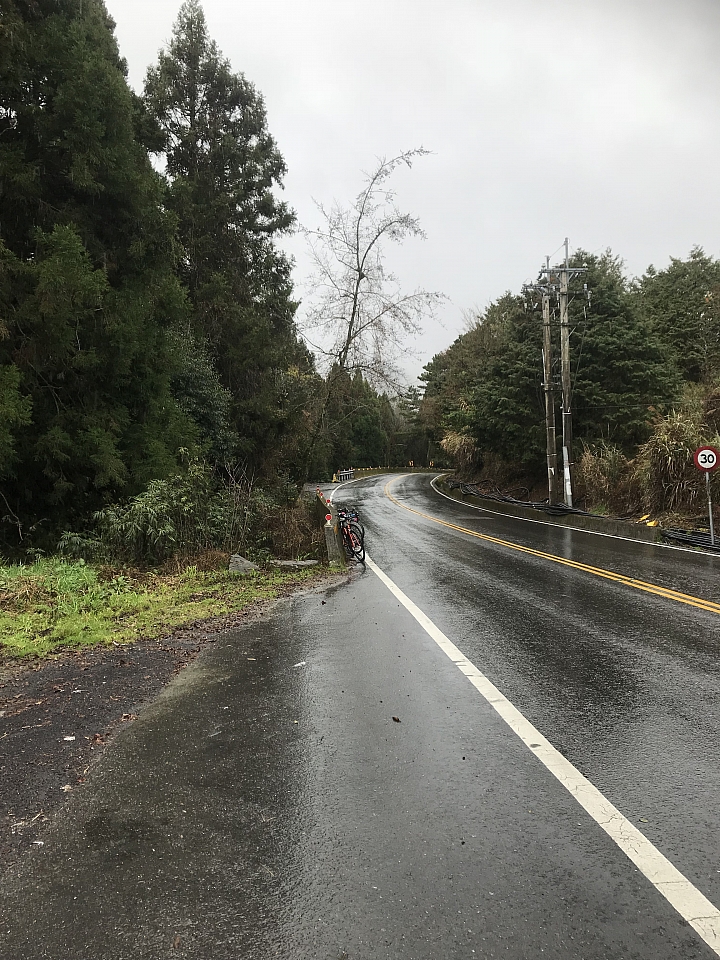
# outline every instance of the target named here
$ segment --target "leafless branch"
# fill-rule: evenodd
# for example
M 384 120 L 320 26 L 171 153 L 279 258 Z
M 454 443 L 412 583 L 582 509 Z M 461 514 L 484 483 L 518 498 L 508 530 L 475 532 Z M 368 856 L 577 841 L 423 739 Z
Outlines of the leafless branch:
M 315 202 L 322 224 L 316 229 L 303 229 L 314 269 L 303 328 L 305 339 L 323 358 L 328 369 L 334 365 L 342 370 L 359 371 L 374 385 L 395 384 L 398 380 L 397 360 L 401 351 L 406 352 L 407 338 L 420 332 L 423 320 L 432 316 L 444 295 L 423 290 L 403 294 L 395 276 L 385 268 L 384 244 L 388 241 L 399 243 L 408 238 L 425 236 L 416 218 L 398 209 L 394 192 L 387 181 L 399 165 L 411 166 L 416 157 L 424 156 L 428 151 L 421 148 L 404 152 L 390 159 L 380 158 L 374 170 L 365 174 L 365 185 L 352 204 L 344 207 L 335 201 L 330 207 Z M 327 344 L 319 349 L 318 339 Z

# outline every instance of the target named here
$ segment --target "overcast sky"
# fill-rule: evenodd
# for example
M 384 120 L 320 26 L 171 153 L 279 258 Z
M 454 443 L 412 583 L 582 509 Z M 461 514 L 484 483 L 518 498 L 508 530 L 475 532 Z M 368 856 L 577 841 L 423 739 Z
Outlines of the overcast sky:
M 413 375 L 462 331 L 462 310 L 480 307 L 535 277 L 546 254 L 556 254 L 567 235 L 572 247 L 599 252 L 609 247 L 624 259 L 628 273 L 638 276 L 652 263 L 660 268 L 698 243 L 714 256 L 720 255 L 720 1 L 711 0 L 382 0 L 204 0 L 210 33 L 236 71 L 242 71 L 265 97 L 269 128 L 288 164 L 284 194 L 305 226 L 318 224 L 312 198 L 325 202 L 353 199 L 376 158 L 420 146 L 433 152 L 394 177 L 400 207 L 419 217 L 428 237 L 390 250 L 388 260 L 406 287 L 443 291 L 449 298 L 438 325 L 429 325 L 414 347 L 420 358 L 407 367 Z M 180 0 L 106 0 L 133 86 L 140 91 L 147 67 L 170 37 Z M 287 246 L 297 259 L 296 280 L 300 285 L 307 269 L 297 240 Z

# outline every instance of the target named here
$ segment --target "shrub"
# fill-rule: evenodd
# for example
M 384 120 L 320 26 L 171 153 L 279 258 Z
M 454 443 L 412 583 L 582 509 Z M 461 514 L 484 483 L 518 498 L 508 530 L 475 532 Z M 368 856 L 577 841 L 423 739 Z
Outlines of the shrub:
M 478 452 L 474 439 L 466 434 L 451 431 L 445 435 L 440 444 L 442 448 L 449 456 L 459 472 L 463 473 L 474 467 L 477 462 Z
M 124 504 L 113 504 L 94 515 L 98 540 L 113 558 L 152 563 L 161 561 L 180 551 L 189 552 L 200 550 L 216 545 L 223 535 L 228 522 L 228 502 L 215 492 L 211 470 L 207 465 L 197 461 L 191 461 L 185 474 L 150 482 L 146 491 Z
M 583 452 L 576 469 L 577 494 L 584 499 L 588 507 L 603 508 L 602 512 L 621 514 L 631 510 L 636 506 L 632 488 L 632 464 L 618 447 L 603 441 L 596 444 L 584 444 Z
M 64 532 L 59 547 L 64 556 L 104 561 L 154 565 L 173 558 L 193 556 L 211 551 L 239 552 L 257 560 L 276 557 L 320 556 L 321 538 L 306 506 L 299 502 L 297 488 L 281 477 L 269 490 L 257 487 L 242 467 L 228 468 L 222 481 L 208 465 L 196 460 L 189 462 L 186 473 L 149 483 L 146 491 L 123 503 L 113 504 L 94 514 L 94 528 L 90 533 Z
M 693 465 L 693 452 L 699 446 L 708 442 L 717 446 L 720 442 L 720 436 L 703 436 L 704 431 L 697 415 L 685 412 L 675 412 L 656 423 L 653 435 L 641 446 L 635 462 L 634 476 L 640 488 L 644 509 L 654 513 L 665 511 L 700 511 L 705 497 L 703 476 Z

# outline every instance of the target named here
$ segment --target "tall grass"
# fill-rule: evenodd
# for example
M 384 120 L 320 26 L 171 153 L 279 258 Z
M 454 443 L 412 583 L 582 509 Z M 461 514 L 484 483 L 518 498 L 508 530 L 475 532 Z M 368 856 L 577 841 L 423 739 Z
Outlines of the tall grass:
M 593 508 L 619 515 L 631 512 L 637 507 L 639 498 L 633 487 L 633 465 L 619 448 L 605 441 L 594 444 L 585 444 L 576 468 L 577 494 L 585 501 L 586 507 Z
M 697 447 L 706 444 L 720 446 L 720 436 L 708 429 L 701 404 L 693 402 L 657 421 L 652 435 L 638 450 L 633 460 L 628 459 L 621 450 L 605 442 L 585 446 L 577 468 L 579 487 L 589 507 L 596 507 L 601 504 L 617 515 L 642 511 L 656 516 L 664 514 L 691 516 L 702 514 L 705 503 L 705 477 L 694 465 L 693 454 Z
M 657 422 L 653 435 L 640 448 L 634 462 L 634 478 L 640 490 L 644 509 L 653 513 L 668 512 L 699 513 L 705 501 L 705 482 L 703 474 L 694 466 L 693 455 L 695 449 L 704 444 L 720 445 L 720 438 L 715 434 L 710 435 L 699 417 L 693 412 L 677 411 Z
M 440 442 L 441 447 L 451 460 L 461 474 L 467 472 L 477 464 L 478 452 L 476 444 L 473 438 L 465 434 L 453 431 L 449 431 Z
M 161 636 L 177 625 L 230 613 L 257 599 L 268 599 L 276 596 L 285 583 L 303 580 L 316 574 L 311 570 L 288 572 L 260 572 L 250 577 L 238 577 L 222 569 L 201 570 L 201 563 L 170 573 L 95 568 L 82 562 L 47 559 L 31 565 L 0 566 L 0 657 L 45 656 L 63 648 L 82 648 L 113 643 L 124 644 L 138 639 Z M 222 560 L 223 568 L 228 556 L 219 555 Z

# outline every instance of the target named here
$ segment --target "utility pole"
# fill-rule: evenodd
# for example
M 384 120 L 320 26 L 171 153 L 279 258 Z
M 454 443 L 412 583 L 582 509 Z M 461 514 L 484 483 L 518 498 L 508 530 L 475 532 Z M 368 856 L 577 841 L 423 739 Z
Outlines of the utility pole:
M 557 487 L 557 458 L 555 412 L 554 388 L 552 377 L 552 347 L 550 317 L 550 288 L 546 285 L 542 290 L 543 342 L 543 363 L 546 424 L 546 448 L 548 479 L 548 494 L 549 504 L 557 503 L 558 498 Z M 546 257 L 546 267 L 549 271 L 549 257 Z
M 546 265 L 541 272 L 545 274 L 548 282 L 552 283 L 557 275 L 559 282 L 560 322 L 561 344 L 562 422 L 563 478 L 564 500 L 567 506 L 573 507 L 574 462 L 572 448 L 572 423 L 571 400 L 572 391 L 570 359 L 569 292 L 569 280 L 585 272 L 585 268 L 569 268 L 568 237 L 564 242 L 565 253 L 564 262 L 561 266 L 553 268 L 549 267 L 549 258 L 546 258 Z
M 523 286 L 524 292 L 541 293 L 543 328 L 543 347 L 542 351 L 543 367 L 543 387 L 545 403 L 546 449 L 548 484 L 548 500 L 550 504 L 558 503 L 558 480 L 555 408 L 555 393 L 552 369 L 552 347 L 550 301 L 554 288 L 550 281 L 549 272 L 549 257 L 546 257 L 546 264 L 543 272 L 548 274 L 545 281 Z
M 568 238 L 564 241 L 565 251 L 564 267 L 560 272 L 560 317 L 561 351 L 562 407 L 562 431 L 564 483 L 565 501 L 568 506 L 573 507 L 574 463 L 572 449 L 571 381 L 570 358 L 570 333 L 568 313 L 569 262 L 568 255 Z

